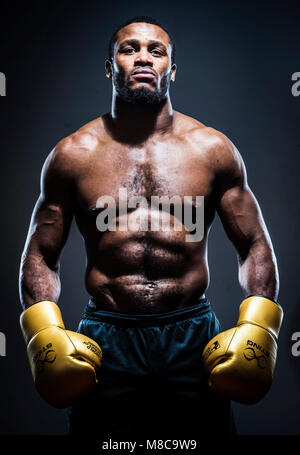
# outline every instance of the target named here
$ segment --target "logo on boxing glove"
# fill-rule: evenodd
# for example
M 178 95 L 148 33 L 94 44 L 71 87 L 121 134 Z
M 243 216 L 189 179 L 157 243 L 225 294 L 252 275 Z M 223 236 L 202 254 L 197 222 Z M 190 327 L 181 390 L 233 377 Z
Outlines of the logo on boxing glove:
M 50 349 L 52 346 L 53 348 L 52 343 L 48 343 L 48 344 L 38 351 L 38 353 L 33 357 L 33 361 L 35 365 L 38 372 L 42 372 L 44 369 L 46 363 L 48 363 L 52 364 L 56 359 L 56 354 L 54 350 L 55 349 Z
M 263 347 L 250 340 L 247 341 L 247 346 L 253 346 L 245 348 L 243 353 L 246 360 L 249 361 L 256 359 L 257 363 L 257 365 L 260 369 L 264 369 L 266 366 L 267 359 L 269 356 L 269 352 L 265 350 L 264 349 Z M 264 354 L 258 355 L 256 355 L 255 349 L 253 348 L 255 348 L 263 353 Z
M 94 344 L 93 343 L 84 341 L 83 344 L 85 344 L 87 349 L 91 350 L 93 352 L 101 359 L 102 357 L 101 352 L 98 347 Z
M 220 346 L 220 345 L 218 341 L 216 341 L 211 345 L 210 345 L 203 355 L 203 359 L 206 361 L 209 356 L 216 350 L 221 347 Z

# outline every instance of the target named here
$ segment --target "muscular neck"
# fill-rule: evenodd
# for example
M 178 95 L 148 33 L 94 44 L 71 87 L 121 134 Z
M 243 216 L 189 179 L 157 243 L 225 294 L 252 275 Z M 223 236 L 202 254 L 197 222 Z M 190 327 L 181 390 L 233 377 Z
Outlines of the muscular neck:
M 123 100 L 115 94 L 113 94 L 111 112 L 107 119 L 109 128 L 114 137 L 120 141 L 135 144 L 143 142 L 150 136 L 156 134 L 162 134 L 172 129 L 173 119 L 173 111 L 171 101 L 169 95 L 160 103 L 156 105 L 143 105 L 131 104 Z

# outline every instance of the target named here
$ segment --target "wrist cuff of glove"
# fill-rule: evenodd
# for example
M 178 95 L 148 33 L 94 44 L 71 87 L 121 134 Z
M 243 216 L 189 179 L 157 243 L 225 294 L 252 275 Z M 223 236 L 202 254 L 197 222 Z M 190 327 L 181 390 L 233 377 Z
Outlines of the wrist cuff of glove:
M 42 301 L 31 305 L 28 309 L 24 310 L 20 317 L 20 324 L 21 328 L 26 344 L 27 344 L 34 335 L 40 331 L 48 327 L 52 326 L 56 326 L 65 329 L 65 327 L 62 318 L 61 312 L 57 304 L 51 301 Z
M 253 295 L 248 297 L 244 300 L 240 306 L 239 315 L 237 326 L 246 323 L 251 323 L 267 329 L 277 340 L 280 329 L 282 323 L 283 315 L 283 311 L 281 306 L 270 299 L 266 297 L 258 295 Z

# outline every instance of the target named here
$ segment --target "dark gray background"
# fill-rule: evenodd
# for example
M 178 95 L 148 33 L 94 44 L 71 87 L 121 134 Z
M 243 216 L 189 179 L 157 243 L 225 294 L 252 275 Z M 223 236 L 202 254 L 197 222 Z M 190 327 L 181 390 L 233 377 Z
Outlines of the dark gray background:
M 211 0 L 206 2 L 156 0 L 151 2 L 132 0 L 129 4 L 122 1 L 42 1 L 13 2 L 13 6 L 1 3 L 1 23 L 0 70 L 7 76 L 7 97 L 0 97 L 1 167 L 1 284 L 0 331 L 6 334 L 8 356 L 0 358 L 0 434 L 63 434 L 67 432 L 66 412 L 53 409 L 42 400 L 34 389 L 26 355 L 25 345 L 19 327 L 18 269 L 32 210 L 39 193 L 40 171 L 46 156 L 58 141 L 85 123 L 110 110 L 111 82 L 104 76 L 104 62 L 111 33 L 120 23 L 132 16 L 142 14 L 153 16 L 163 23 L 175 37 L 177 48 L 177 79 L 171 90 L 173 107 L 225 133 L 240 150 L 247 168 L 249 183 L 259 202 L 273 242 L 279 265 L 281 285 L 279 300 L 286 312 L 279 340 L 278 360 L 272 389 L 261 403 L 250 406 L 234 404 L 238 430 L 242 434 L 300 434 L 299 408 L 300 404 L 300 357 L 293 357 L 291 335 L 300 329 L 299 256 L 299 206 L 300 98 L 291 95 L 291 75 L 300 69 L 300 16 L 296 1 L 268 2 L 240 2 Z M 209 240 L 209 256 L 211 283 L 207 293 L 224 330 L 235 325 L 239 305 L 243 296 L 237 280 L 237 265 L 235 252 L 225 234 L 220 221 L 216 218 Z M 82 240 L 74 225 L 62 259 L 62 292 L 60 301 L 66 326 L 75 331 L 88 297 L 84 287 L 85 254 Z

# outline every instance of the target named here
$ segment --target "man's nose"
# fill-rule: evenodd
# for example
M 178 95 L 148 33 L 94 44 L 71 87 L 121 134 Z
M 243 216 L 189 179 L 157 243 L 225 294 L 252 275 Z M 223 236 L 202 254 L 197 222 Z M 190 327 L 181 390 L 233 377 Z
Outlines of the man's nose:
M 141 65 L 147 65 L 152 66 L 153 64 L 151 52 L 150 54 L 147 49 L 145 49 L 141 48 L 139 52 L 136 55 L 135 64 L 136 66 Z

